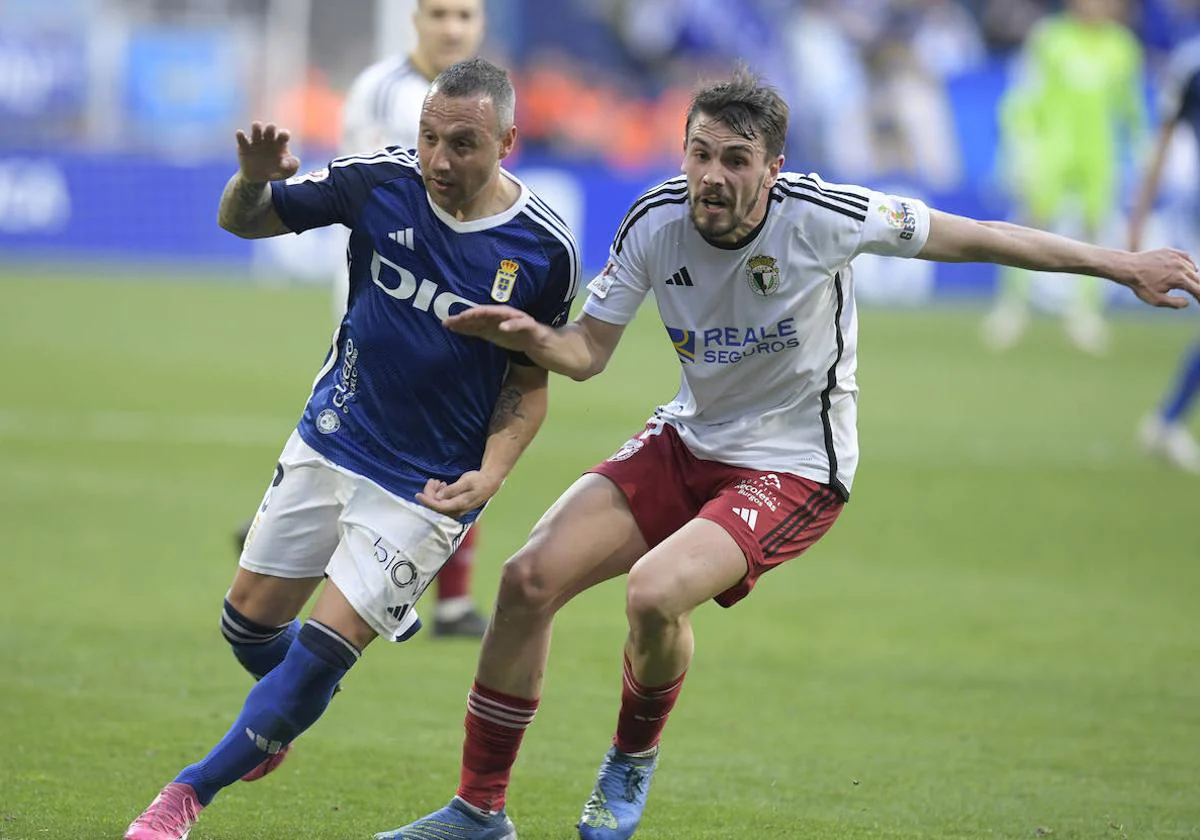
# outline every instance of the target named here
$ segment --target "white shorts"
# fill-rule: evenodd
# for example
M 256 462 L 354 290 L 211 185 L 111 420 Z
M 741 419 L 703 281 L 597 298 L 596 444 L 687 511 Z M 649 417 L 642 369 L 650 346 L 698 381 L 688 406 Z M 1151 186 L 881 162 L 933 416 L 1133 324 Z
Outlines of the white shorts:
M 469 526 L 420 505 L 395 496 L 369 480 L 339 468 L 306 444 L 294 430 L 281 453 L 274 477 L 255 516 L 238 564 L 249 571 L 281 578 L 329 577 L 361 617 L 384 639 L 402 641 L 413 633 L 418 619 L 413 606 L 465 536 Z

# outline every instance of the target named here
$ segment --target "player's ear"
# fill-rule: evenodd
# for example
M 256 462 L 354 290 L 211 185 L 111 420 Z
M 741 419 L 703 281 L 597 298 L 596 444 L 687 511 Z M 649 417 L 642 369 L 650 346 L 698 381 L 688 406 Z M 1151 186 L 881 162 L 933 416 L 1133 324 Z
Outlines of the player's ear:
M 781 154 L 776 157 L 774 161 L 769 164 L 767 176 L 764 182 L 764 187 L 768 189 L 774 186 L 777 181 L 785 161 L 785 157 Z
M 514 147 L 517 134 L 517 126 L 514 124 L 501 134 L 499 158 L 502 160 L 507 157 L 512 153 Z

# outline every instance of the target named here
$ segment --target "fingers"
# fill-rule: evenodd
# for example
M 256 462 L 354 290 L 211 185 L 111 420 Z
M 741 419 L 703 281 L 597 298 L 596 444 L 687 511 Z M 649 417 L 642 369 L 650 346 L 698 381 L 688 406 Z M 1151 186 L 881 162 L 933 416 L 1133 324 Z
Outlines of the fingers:
M 287 144 L 291 138 L 291 134 L 289 130 L 277 127 L 274 123 L 263 123 L 259 121 L 253 121 L 249 133 L 239 129 L 234 133 L 240 148 L 248 148 L 254 145 L 273 145 L 281 147 Z

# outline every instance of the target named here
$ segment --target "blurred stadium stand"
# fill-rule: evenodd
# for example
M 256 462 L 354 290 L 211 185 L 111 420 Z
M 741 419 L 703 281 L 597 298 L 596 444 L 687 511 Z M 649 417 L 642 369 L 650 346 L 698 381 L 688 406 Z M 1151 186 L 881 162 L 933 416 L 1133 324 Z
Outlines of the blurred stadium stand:
M 1003 218 L 1008 202 L 996 175 L 996 102 L 1006 82 L 1013 54 L 1032 25 L 1056 3 L 1019 0 L 490 0 L 487 54 L 510 68 L 518 85 L 521 140 L 513 166 L 573 223 L 590 267 L 602 265 L 612 231 L 637 192 L 677 171 L 683 113 L 695 80 L 721 73 L 740 57 L 778 86 L 793 105 L 788 167 L 925 198 L 944 210 Z M 357 71 L 382 54 L 408 49 L 410 0 L 8 0 L 0 5 L 0 253 L 5 261 L 162 263 L 281 280 L 323 280 L 338 254 L 317 232 L 284 242 L 246 243 L 216 228 L 215 210 L 219 193 L 234 166 L 232 131 L 254 119 L 271 119 L 293 128 L 305 165 L 315 169 L 332 154 L 342 94 Z M 978 267 L 862 260 L 860 287 L 865 298 L 905 302 L 941 295 L 989 294 L 993 274 Z M 1167 48 L 1200 29 L 1200 0 L 1149 0 L 1131 5 L 1130 22 L 1146 45 L 1151 67 L 1147 95 L 1153 101 L 1154 74 Z M 1194 172 L 1166 181 L 1180 185 L 1178 201 L 1191 200 Z

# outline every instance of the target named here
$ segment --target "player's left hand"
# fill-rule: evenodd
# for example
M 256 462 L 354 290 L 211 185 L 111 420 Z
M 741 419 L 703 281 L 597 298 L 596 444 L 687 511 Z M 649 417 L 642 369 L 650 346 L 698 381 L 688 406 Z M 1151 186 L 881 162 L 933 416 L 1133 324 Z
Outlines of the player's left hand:
M 428 508 L 455 519 L 470 511 L 478 508 L 490 499 L 499 489 L 499 485 L 480 471 L 468 471 L 452 483 L 430 478 L 422 491 L 417 493 L 415 497 L 416 501 Z
M 1200 274 L 1192 257 L 1183 251 L 1165 248 L 1133 254 L 1134 264 L 1131 278 L 1126 284 L 1143 302 L 1157 307 L 1182 308 L 1189 304 L 1186 297 L 1167 293 L 1180 289 L 1200 302 Z

